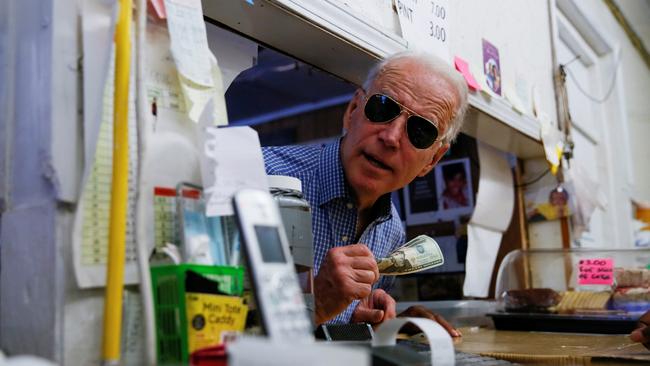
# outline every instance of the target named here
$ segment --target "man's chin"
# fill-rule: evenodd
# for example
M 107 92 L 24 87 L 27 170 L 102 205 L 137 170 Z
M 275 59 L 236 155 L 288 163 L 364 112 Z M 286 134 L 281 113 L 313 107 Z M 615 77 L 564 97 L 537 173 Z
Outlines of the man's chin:
M 378 198 L 388 192 L 384 183 L 384 181 L 378 178 L 364 176 L 360 176 L 353 182 L 349 182 L 354 192 L 358 195 L 362 195 L 368 197 L 373 197 Z

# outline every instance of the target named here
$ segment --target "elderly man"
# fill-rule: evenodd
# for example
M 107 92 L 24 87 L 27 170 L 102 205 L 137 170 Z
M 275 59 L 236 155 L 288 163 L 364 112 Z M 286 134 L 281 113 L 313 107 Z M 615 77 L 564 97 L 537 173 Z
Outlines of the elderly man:
M 377 324 L 396 316 L 395 301 L 387 292 L 391 284 L 390 277 L 380 279 L 375 258 L 383 257 L 405 242 L 405 232 L 395 206 L 391 203 L 390 193 L 408 184 L 416 177 L 426 175 L 446 152 L 460 129 L 467 104 L 467 87 L 461 76 L 444 62 L 430 55 L 408 52 L 403 52 L 392 56 L 378 63 L 370 72 L 362 89 L 358 89 L 349 103 L 343 117 L 344 134 L 341 138 L 323 147 L 303 146 L 268 147 L 263 150 L 268 174 L 294 176 L 302 181 L 304 195 L 312 207 L 315 261 L 314 266 L 315 313 L 317 325 L 327 322 L 366 322 Z M 428 317 L 438 321 L 455 337 L 460 334 L 439 317 L 421 308 L 410 308 L 403 315 Z

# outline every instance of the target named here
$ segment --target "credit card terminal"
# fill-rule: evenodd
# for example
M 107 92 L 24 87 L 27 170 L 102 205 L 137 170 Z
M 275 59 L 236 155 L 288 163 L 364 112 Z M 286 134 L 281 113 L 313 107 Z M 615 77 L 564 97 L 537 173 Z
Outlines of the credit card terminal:
M 277 204 L 268 192 L 245 188 L 234 195 L 233 202 L 247 265 L 261 319 L 263 330 L 268 337 L 275 339 L 313 340 L 311 325 L 291 256 L 288 243 Z

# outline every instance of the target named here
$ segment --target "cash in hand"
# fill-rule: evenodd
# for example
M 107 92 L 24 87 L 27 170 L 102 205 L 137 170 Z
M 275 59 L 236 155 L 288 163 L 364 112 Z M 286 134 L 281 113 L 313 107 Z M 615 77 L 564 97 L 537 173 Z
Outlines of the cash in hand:
M 444 264 L 444 258 L 438 243 L 431 237 L 424 235 L 420 235 L 390 253 L 388 257 L 376 259 L 380 274 L 387 275 L 403 275 L 422 271 L 437 267 Z

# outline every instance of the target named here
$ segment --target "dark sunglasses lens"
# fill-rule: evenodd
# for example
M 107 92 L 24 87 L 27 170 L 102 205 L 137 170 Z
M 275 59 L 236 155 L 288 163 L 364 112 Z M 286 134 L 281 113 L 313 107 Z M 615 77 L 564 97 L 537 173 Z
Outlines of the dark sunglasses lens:
M 364 111 L 368 121 L 380 123 L 389 121 L 398 116 L 401 112 L 400 106 L 397 103 L 386 96 L 378 94 L 375 94 L 368 98 Z
M 425 149 L 429 147 L 434 143 L 438 136 L 438 131 L 435 125 L 423 118 L 416 116 L 411 116 L 407 122 L 407 131 L 409 139 L 413 145 L 415 147 L 419 149 Z

